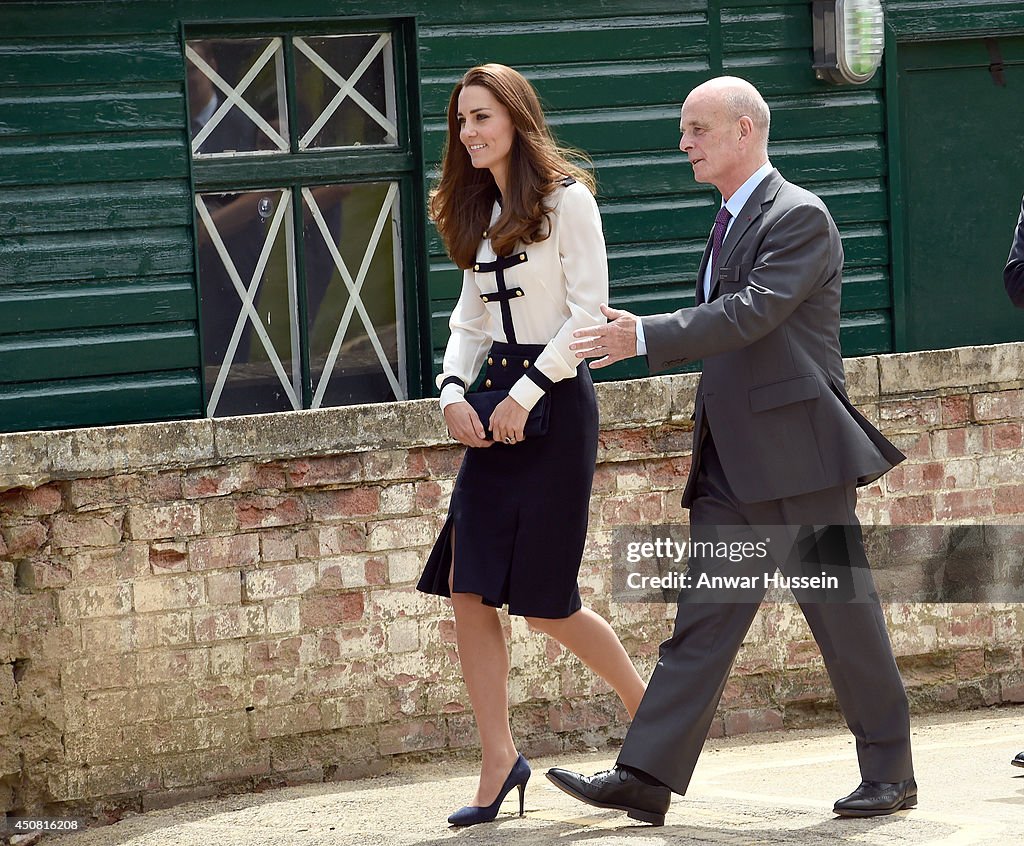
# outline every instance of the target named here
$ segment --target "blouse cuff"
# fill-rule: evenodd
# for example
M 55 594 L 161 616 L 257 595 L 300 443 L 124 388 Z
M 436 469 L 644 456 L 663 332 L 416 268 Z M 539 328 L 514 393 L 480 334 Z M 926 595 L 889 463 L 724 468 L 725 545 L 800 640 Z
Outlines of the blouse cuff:
M 522 375 L 509 391 L 509 396 L 513 399 L 527 411 L 531 410 L 546 392 L 526 375 Z
M 446 406 L 465 400 L 465 388 L 460 384 L 454 382 L 450 382 L 442 388 L 440 395 L 440 406 L 443 411 Z

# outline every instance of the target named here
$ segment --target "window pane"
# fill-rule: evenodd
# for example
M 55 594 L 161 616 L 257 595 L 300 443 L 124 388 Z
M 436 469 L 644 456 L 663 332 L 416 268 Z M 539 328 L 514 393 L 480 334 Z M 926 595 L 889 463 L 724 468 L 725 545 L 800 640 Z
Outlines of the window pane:
M 199 276 L 207 406 L 207 416 L 222 416 L 297 409 L 301 406 L 294 249 L 290 190 L 270 189 L 263 191 L 197 194 L 196 200 L 199 246 Z M 243 308 L 243 301 L 251 302 L 251 309 Z
M 221 154 L 267 152 L 285 152 L 289 151 L 282 42 L 279 38 L 194 40 L 186 42 L 187 73 L 192 151 L 196 157 Z
M 367 145 L 397 145 L 397 118 L 393 61 L 390 35 L 385 33 L 340 36 L 296 37 L 294 41 L 297 82 L 297 96 L 300 148 L 326 149 Z
M 382 183 L 324 185 L 303 189 L 305 273 L 311 374 L 314 394 L 312 408 L 407 398 L 402 318 L 398 184 Z

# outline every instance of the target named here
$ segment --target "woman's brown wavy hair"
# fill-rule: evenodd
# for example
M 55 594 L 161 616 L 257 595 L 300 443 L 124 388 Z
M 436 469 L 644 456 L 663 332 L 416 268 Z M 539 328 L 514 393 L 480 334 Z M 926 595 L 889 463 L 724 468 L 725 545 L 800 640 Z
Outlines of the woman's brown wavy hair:
M 512 254 L 519 243 L 535 243 L 549 237 L 544 200 L 565 176 L 570 176 L 595 191 L 593 175 L 572 160 L 588 161 L 583 154 L 559 147 L 548 129 L 537 93 L 529 82 L 518 72 L 504 65 L 491 63 L 475 67 L 466 72 L 451 94 L 447 114 L 448 128 L 440 179 L 430 194 L 429 211 L 450 257 L 462 269 L 472 266 L 483 231 L 487 228 L 498 191 L 490 170 L 474 168 L 467 150 L 459 139 L 458 97 L 464 87 L 474 85 L 486 87 L 508 110 L 515 130 L 510 154 L 506 195 L 502 196 L 502 211 L 489 233 L 495 253 L 500 256 Z

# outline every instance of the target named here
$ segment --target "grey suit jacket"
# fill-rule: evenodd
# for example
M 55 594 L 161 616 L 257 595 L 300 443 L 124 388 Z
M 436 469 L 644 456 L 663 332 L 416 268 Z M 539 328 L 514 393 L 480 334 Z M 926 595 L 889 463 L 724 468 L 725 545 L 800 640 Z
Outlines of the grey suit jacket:
M 655 372 L 698 359 L 705 360 L 695 402 L 695 441 L 690 477 L 683 495 L 683 505 L 692 503 L 705 422 L 710 429 L 730 486 L 741 501 L 756 502 L 808 493 L 826 488 L 871 482 L 906 458 L 855 409 L 847 397 L 839 337 L 843 251 L 839 232 L 820 198 L 784 180 L 777 171 L 772 171 L 753 192 L 731 227 L 712 272 L 711 302 L 704 302 L 702 282 L 711 247 L 706 248 L 697 285 L 697 306 L 643 319 L 649 368 Z

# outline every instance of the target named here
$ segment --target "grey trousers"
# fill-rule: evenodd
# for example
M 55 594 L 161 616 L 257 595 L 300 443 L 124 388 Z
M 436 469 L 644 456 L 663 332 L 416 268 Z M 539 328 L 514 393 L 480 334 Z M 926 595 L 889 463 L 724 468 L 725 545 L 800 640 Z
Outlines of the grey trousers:
M 722 528 L 733 540 L 749 530 L 751 540 L 756 540 L 756 527 L 833 526 L 846 542 L 825 544 L 824 558 L 842 556 L 848 573 L 841 592 L 856 594 L 857 601 L 820 601 L 837 599 L 813 590 L 793 591 L 821 652 L 846 723 L 854 736 L 862 779 L 892 783 L 913 777 L 908 704 L 864 552 L 855 511 L 856 488 L 836 488 L 791 498 L 750 504 L 737 501 L 729 487 L 710 436 L 705 437 L 695 497 L 690 512 L 692 539 L 722 537 Z M 685 793 L 736 656 L 766 590 L 746 590 L 736 599 L 702 590 L 681 590 L 673 635 L 661 645 L 660 656 L 645 695 L 621 748 L 617 763 L 643 770 L 679 794 Z M 835 560 L 807 567 L 806 545 L 798 555 L 795 542 L 781 551 L 777 542 L 771 557 L 785 575 L 798 575 L 821 569 L 833 571 Z M 736 564 L 690 557 L 691 580 L 699 574 L 737 574 Z

